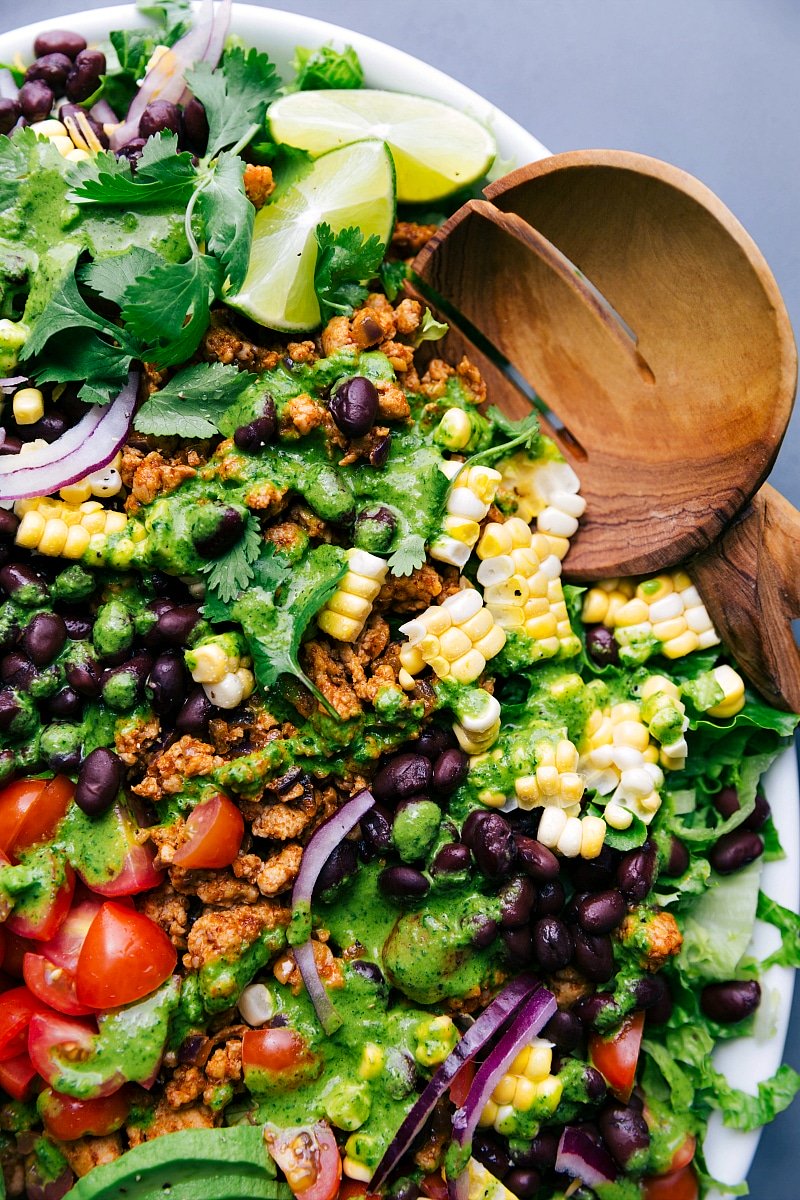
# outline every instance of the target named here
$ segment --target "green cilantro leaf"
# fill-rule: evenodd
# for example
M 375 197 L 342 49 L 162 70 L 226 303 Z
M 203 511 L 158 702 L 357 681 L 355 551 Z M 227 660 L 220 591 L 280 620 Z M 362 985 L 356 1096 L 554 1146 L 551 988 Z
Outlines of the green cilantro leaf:
M 198 203 L 205 226 L 207 249 L 221 261 L 227 273 L 231 290 L 235 291 L 243 283 L 248 265 L 255 210 L 244 191 L 243 176 L 245 165 L 242 159 L 231 153 L 222 153 L 206 176 L 201 188 Z
M 124 253 L 90 262 L 80 270 L 80 279 L 94 292 L 113 303 L 120 305 L 127 290 L 161 261 L 160 257 L 153 252 L 142 247 L 133 246 Z
M 0 138 L 0 211 L 9 207 L 17 200 L 20 185 L 29 175 L 32 167 L 33 155 L 38 143 L 36 136 L 30 128 L 24 128 L 9 136 Z
M 385 247 L 376 234 L 364 239 L 359 227 L 348 227 L 335 234 L 327 223 L 322 223 L 315 229 L 318 251 L 314 280 L 314 287 L 319 302 L 322 320 L 326 321 L 337 313 L 350 314 L 356 305 L 366 299 L 369 290 L 362 283 L 376 274 L 383 259 Z
M 137 0 L 137 9 L 145 16 L 156 22 L 168 31 L 173 31 L 175 27 L 179 25 L 183 26 L 191 22 L 191 6 L 189 0 L 160 0 L 156 3 L 150 3 L 146 0 Z
M 409 534 L 401 540 L 388 561 L 391 573 L 395 576 L 404 576 L 411 575 L 413 571 L 420 568 L 425 563 L 425 540 L 418 534 Z
M 197 172 L 189 152 L 178 152 L 176 135 L 169 133 L 158 133 L 147 140 L 134 174 L 130 162 L 106 150 L 71 167 L 68 177 L 72 189 L 68 198 L 78 204 L 93 203 L 105 205 L 128 206 L 186 204 L 196 185 Z
M 105 404 L 114 399 L 126 382 L 132 358 L 126 351 L 107 342 L 94 330 L 73 328 L 57 334 L 48 341 L 46 359 L 40 364 L 36 363 L 32 372 L 38 383 L 61 383 L 83 381 L 78 396 L 87 403 Z
M 384 260 L 378 269 L 378 276 L 386 296 L 393 301 L 402 289 L 404 282 L 409 276 L 409 269 L 405 262 L 398 260 Z
M 176 365 L 189 359 L 195 351 L 209 323 L 211 299 L 219 292 L 222 282 L 222 268 L 217 260 L 207 255 L 196 254 L 188 262 L 181 264 L 160 262 L 126 291 L 121 316 L 127 328 L 147 346 L 145 357 L 160 366 Z
M 92 311 L 85 302 L 79 292 L 73 269 L 66 274 L 54 291 L 46 307 L 34 323 L 29 337 L 20 354 L 21 359 L 28 359 L 40 353 L 49 339 L 56 334 L 66 329 L 92 329 L 115 337 L 120 332 L 109 322 Z
M 364 73 L 356 51 L 349 45 L 339 53 L 330 43 L 314 50 L 304 47 L 297 47 L 292 65 L 296 73 L 296 79 L 291 90 L 354 89 L 364 87 Z
M 246 388 L 255 380 L 254 376 L 235 367 L 216 362 L 195 364 L 179 372 L 161 389 L 150 396 L 136 415 L 134 423 L 136 429 L 142 432 L 165 436 L 180 434 L 185 437 L 212 437 L 219 432 L 218 422 L 222 415 Z
M 258 557 L 262 546 L 262 537 L 259 523 L 255 515 L 251 513 L 246 524 L 242 537 L 227 553 L 212 562 L 206 563 L 201 569 L 207 576 L 207 589 L 224 604 L 229 604 L 247 587 L 253 577 L 253 564 Z
M 187 82 L 193 94 L 204 104 L 209 125 L 207 159 L 213 159 L 223 149 L 240 143 L 252 128 L 251 137 L 263 123 L 267 107 L 278 91 L 280 81 L 274 65 L 266 54 L 253 49 L 246 51 L 237 46 L 226 53 L 220 67 L 214 71 L 207 63 L 199 63 L 187 73 Z

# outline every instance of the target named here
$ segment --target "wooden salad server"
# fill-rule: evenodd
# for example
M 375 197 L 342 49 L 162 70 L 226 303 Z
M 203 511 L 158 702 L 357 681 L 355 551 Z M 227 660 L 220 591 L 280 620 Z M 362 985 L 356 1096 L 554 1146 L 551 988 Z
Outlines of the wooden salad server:
M 587 509 L 564 566 L 568 580 L 650 574 L 700 555 L 690 567 L 717 628 L 759 690 L 774 704 L 800 710 L 800 657 L 790 623 L 800 612 L 796 575 L 800 572 L 800 515 L 770 487 L 754 496 L 772 466 L 791 413 L 797 380 L 797 356 L 788 315 L 770 269 L 746 232 L 714 194 L 680 169 L 638 154 L 616 151 L 584 151 L 558 155 L 518 169 L 486 189 L 487 200 L 471 200 L 450 219 L 413 261 L 415 285 L 451 324 L 447 356 L 464 351 L 482 367 L 493 401 L 514 417 L 539 407 L 543 425 L 579 474 Z

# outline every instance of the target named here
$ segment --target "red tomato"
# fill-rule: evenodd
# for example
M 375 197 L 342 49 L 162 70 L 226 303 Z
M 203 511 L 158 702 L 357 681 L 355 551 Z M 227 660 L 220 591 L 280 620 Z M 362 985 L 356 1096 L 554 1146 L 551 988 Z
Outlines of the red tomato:
M 71 1058 L 90 1059 L 95 1049 L 96 1029 L 94 1022 L 83 1019 L 71 1018 L 49 1011 L 35 1014 L 30 1021 L 28 1031 L 28 1052 L 34 1066 L 41 1077 L 52 1087 L 58 1082 L 61 1075 L 61 1067 L 58 1060 L 66 1053 Z M 106 1095 L 119 1089 L 119 1081 L 116 1072 L 109 1081 Z M 97 1084 L 97 1095 L 104 1095 L 103 1085 Z
M 296 1127 L 281 1129 L 269 1124 L 264 1126 L 264 1136 L 270 1155 L 285 1174 L 289 1186 L 295 1196 L 302 1196 L 304 1200 L 334 1200 L 338 1192 L 342 1176 L 342 1165 L 336 1140 L 329 1126 L 324 1122 L 318 1122 L 313 1126 Z
M 448 1187 L 440 1172 L 434 1172 L 424 1177 L 421 1182 L 421 1189 L 424 1195 L 431 1200 L 448 1200 Z
M 693 1166 L 688 1165 L 677 1171 L 663 1176 L 647 1178 L 642 1181 L 643 1187 L 643 1200 L 698 1200 L 699 1194 L 698 1181 Z
M 471 1059 L 461 1067 L 450 1085 L 450 1097 L 453 1103 L 457 1108 L 461 1108 L 465 1103 L 476 1072 L 475 1064 Z
M 185 868 L 222 868 L 232 863 L 239 852 L 244 832 L 243 818 L 238 808 L 225 795 L 217 794 L 213 798 L 198 805 L 189 816 L 186 825 L 188 840 L 174 853 L 173 864 Z
M 101 907 L 90 926 L 82 946 L 75 974 L 77 1001 L 96 1009 L 108 1009 L 131 1003 L 154 991 L 171 975 L 177 961 L 177 952 L 168 937 L 159 926 L 148 917 L 132 908 L 106 901 Z
M 154 866 L 154 851 L 136 841 L 136 829 L 130 815 L 118 803 L 112 810 L 116 824 L 114 835 L 124 853 L 124 858 L 119 872 L 111 879 L 98 879 L 79 871 L 83 880 L 91 891 L 107 897 L 115 898 L 132 895 L 157 887 L 163 881 L 164 873 L 156 870 Z
M 25 982 L 32 994 L 57 1011 L 68 1015 L 79 1016 L 90 1015 L 93 1010 L 78 1001 L 74 974 L 63 967 L 55 965 L 42 955 L 30 952 L 25 954 L 23 964 L 23 973 Z
M 692 1134 L 687 1134 L 685 1140 L 674 1153 L 670 1166 L 670 1172 L 677 1172 L 687 1166 L 693 1161 L 696 1150 L 696 1139 Z
M 65 919 L 52 939 L 34 948 L 55 965 L 63 967 L 74 975 L 76 970 L 81 949 L 87 933 L 97 914 L 105 901 L 93 896 L 74 903 Z M 120 901 L 119 904 L 132 902 Z
M 322 1060 L 310 1051 L 304 1038 L 293 1029 L 285 1027 L 245 1031 L 242 1042 L 242 1062 L 246 1080 L 253 1091 L 269 1091 L 276 1087 L 287 1091 L 317 1077 L 323 1066 Z
M 338 1200 L 356 1200 L 356 1198 L 362 1198 L 362 1200 L 380 1200 L 378 1194 L 368 1192 L 368 1185 L 364 1182 L 343 1177 L 341 1183 L 338 1194 Z
M 0 1062 L 0 1087 L 14 1099 L 22 1101 L 29 1099 L 34 1090 L 34 1082 L 37 1077 L 37 1073 L 31 1062 L 29 1055 L 26 1051 L 16 1057 Z
M 37 941 L 48 941 L 53 937 L 69 911 L 75 886 L 75 873 L 69 864 L 64 864 L 64 882 L 43 901 L 40 910 L 35 916 L 22 912 L 12 911 L 6 922 L 7 928 L 22 937 L 31 938 Z M 53 874 L 61 868 L 53 861 Z
M 5 937 L 5 955 L 3 965 L 4 972 L 21 980 L 23 976 L 23 962 L 25 953 L 29 951 L 37 951 L 41 948 L 40 943 L 29 941 L 7 931 Z
M 84 1100 L 80 1100 L 60 1094 L 49 1088 L 42 1092 L 37 1101 L 37 1107 L 45 1128 L 50 1135 L 58 1140 L 69 1141 L 88 1135 L 95 1136 L 105 1136 L 119 1129 L 127 1119 L 133 1102 L 134 1092 L 131 1088 L 124 1087 L 110 1096 Z
M 634 1084 L 644 1024 L 644 1012 L 638 1012 L 624 1020 L 620 1027 L 608 1039 L 598 1034 L 592 1034 L 589 1040 L 589 1049 L 591 1061 L 604 1077 L 610 1089 L 616 1097 L 625 1103 L 629 1100 Z
M 50 780 L 21 780 L 9 785 L 0 792 L 0 827 L 3 831 L 0 847 L 14 859 L 25 849 L 51 838 L 57 826 L 64 816 L 74 795 L 75 786 L 66 776 L 60 775 Z
M 26 986 L 12 988 L 0 995 L 0 1061 L 5 1061 L 19 1056 L 25 1051 L 27 1044 L 27 1031 L 29 1023 L 35 1014 L 49 1012 L 47 1006 L 31 993 Z

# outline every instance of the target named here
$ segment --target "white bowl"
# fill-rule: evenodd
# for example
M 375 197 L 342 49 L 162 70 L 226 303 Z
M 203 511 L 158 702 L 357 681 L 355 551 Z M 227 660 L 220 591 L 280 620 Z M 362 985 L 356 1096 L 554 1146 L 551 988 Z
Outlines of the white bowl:
M 323 21 L 288 12 L 235 3 L 233 7 L 232 31 L 242 36 L 246 42 L 268 52 L 284 77 L 291 74 L 290 65 L 296 45 L 315 46 L 328 42 L 353 45 L 362 62 L 368 85 L 424 95 L 450 103 L 489 125 L 498 142 L 498 161 L 506 168 L 548 156 L 544 145 L 509 117 L 461 83 L 408 54 L 366 36 Z M 766 790 L 786 852 L 785 860 L 764 865 L 762 889 L 783 905 L 796 912 L 800 898 L 800 881 L 797 865 L 800 860 L 800 797 L 797 763 L 792 747 L 773 766 L 766 777 Z M 740 1038 L 719 1048 L 715 1062 L 735 1086 L 755 1092 L 757 1082 L 774 1073 L 782 1059 L 791 1006 L 794 971 L 773 966 L 765 975 L 765 995 L 775 994 L 775 1032 L 767 1041 Z M 34 39 L 40 31 L 53 27 L 74 28 L 91 42 L 103 40 L 111 29 L 140 27 L 144 20 L 133 4 L 101 8 L 38 22 L 0 36 L 0 61 L 11 62 L 16 52 L 30 56 Z M 760 1136 L 726 1129 L 714 1115 L 705 1146 L 710 1171 L 719 1179 L 733 1185 L 746 1178 Z M 758 921 L 752 948 L 762 958 L 777 945 L 776 931 Z M 717 1192 L 709 1200 L 722 1200 Z

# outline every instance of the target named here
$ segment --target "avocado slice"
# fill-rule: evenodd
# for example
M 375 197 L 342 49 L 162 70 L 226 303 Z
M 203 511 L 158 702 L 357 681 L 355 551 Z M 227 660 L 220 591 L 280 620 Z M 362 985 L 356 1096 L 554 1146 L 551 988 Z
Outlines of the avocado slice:
M 286 1184 L 277 1181 L 275 1167 L 264 1143 L 261 1126 L 242 1125 L 210 1130 L 190 1129 L 164 1135 L 131 1149 L 113 1162 L 96 1168 L 81 1178 L 69 1192 L 66 1200 L 210 1200 L 292 1200 L 292 1193 Z

